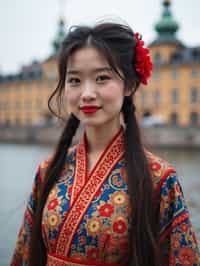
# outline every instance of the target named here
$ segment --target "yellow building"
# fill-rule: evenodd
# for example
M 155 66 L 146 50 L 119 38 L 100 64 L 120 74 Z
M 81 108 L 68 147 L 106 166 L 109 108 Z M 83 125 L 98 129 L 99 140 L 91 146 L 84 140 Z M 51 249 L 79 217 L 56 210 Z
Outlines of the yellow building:
M 19 74 L 14 75 L 0 76 L 0 126 L 17 125 L 21 126 L 36 125 L 42 125 L 47 123 L 52 117 L 48 109 L 47 102 L 49 97 L 52 92 L 56 87 L 57 83 L 57 75 L 56 54 L 59 48 L 59 46 L 65 34 L 64 29 L 64 23 L 63 19 L 60 19 L 58 32 L 55 40 L 53 43 L 54 51 L 53 55 L 43 62 L 34 62 L 30 65 L 22 68 Z
M 136 95 L 136 103 L 138 116 L 144 120 L 150 117 L 161 118 L 167 125 L 188 127 L 191 126 L 200 126 L 200 47 L 188 47 L 176 38 L 176 33 L 179 27 L 172 15 L 170 1 L 163 0 L 163 12 L 160 20 L 156 25 L 157 37 L 149 46 L 153 60 L 154 66 L 153 74 L 148 86 L 140 89 Z M 16 75 L 0 76 L 0 125 L 19 125 L 42 124 L 48 121 L 50 117 L 47 105 L 48 97 L 56 86 L 57 82 L 56 52 L 64 35 L 64 23 L 61 18 L 57 36 L 54 42 L 54 46 L 55 50 L 53 55 L 42 63 L 34 62 L 29 66 L 24 68 Z
M 154 67 L 153 74 L 148 86 L 138 91 L 136 98 L 139 116 L 147 118 L 153 115 L 153 117 L 161 117 L 168 125 L 185 127 L 194 126 L 200 126 L 200 46 L 191 48 L 186 46 L 176 38 L 176 32 L 178 31 L 179 27 L 172 15 L 170 1 L 165 0 L 163 3 L 163 12 L 160 21 L 155 25 L 155 29 L 157 32 L 157 38 L 149 45 Z

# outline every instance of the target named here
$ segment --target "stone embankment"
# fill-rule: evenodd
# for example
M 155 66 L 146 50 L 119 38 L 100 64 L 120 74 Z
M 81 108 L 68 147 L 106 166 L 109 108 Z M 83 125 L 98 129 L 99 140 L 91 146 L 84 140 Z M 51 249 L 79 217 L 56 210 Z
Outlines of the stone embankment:
M 154 127 L 150 128 L 145 128 L 141 129 L 142 134 L 144 142 L 147 146 L 155 147 L 193 148 L 200 148 L 200 128 L 183 128 L 161 127 Z M 57 126 L 51 127 L 45 126 L 35 127 L 0 127 L 0 143 L 25 143 L 53 145 L 57 142 L 62 131 L 62 128 Z M 76 142 L 77 139 L 77 135 L 73 141 Z M 76 135 L 80 134 L 80 132 Z

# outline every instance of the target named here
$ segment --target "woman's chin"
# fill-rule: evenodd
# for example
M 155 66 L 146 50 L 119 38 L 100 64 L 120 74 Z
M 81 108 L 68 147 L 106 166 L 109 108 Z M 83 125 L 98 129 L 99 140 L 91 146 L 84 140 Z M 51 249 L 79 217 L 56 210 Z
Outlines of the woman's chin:
M 93 121 L 81 121 L 82 124 L 86 127 L 99 127 L 103 126 L 104 123 L 100 123 Z

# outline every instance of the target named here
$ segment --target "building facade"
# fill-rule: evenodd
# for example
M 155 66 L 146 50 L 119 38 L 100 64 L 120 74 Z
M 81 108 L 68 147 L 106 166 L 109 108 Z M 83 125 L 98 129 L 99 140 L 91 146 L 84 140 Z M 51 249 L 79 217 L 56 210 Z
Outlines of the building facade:
M 19 73 L 14 75 L 0 76 L 0 126 L 4 126 L 17 125 L 21 126 L 38 125 L 44 125 L 48 123 L 52 118 L 51 114 L 48 109 L 48 99 L 51 94 L 56 87 L 57 83 L 57 74 L 56 55 L 58 51 L 59 46 L 63 39 L 65 34 L 64 29 L 64 20 L 61 18 L 59 22 L 58 32 L 57 32 L 55 40 L 53 42 L 53 54 L 47 59 L 43 62 L 33 62 L 28 66 L 23 67 Z
M 163 12 L 160 21 L 155 25 L 155 29 L 157 32 L 157 37 L 149 46 L 154 67 L 152 77 L 147 87 L 143 87 L 137 94 L 135 99 L 137 103 L 139 117 L 141 118 L 150 116 L 159 117 L 168 125 L 174 126 L 189 127 L 191 126 L 196 127 L 200 126 L 200 47 L 188 47 L 176 38 L 176 34 L 179 28 L 178 24 L 174 19 L 171 10 L 171 2 L 166 0 L 163 3 Z
M 136 102 L 138 116 L 141 121 L 145 118 L 150 117 L 160 117 L 164 124 L 172 126 L 189 127 L 196 127 L 200 126 L 200 47 L 188 47 L 175 37 L 179 27 L 174 19 L 171 10 L 171 4 L 169 0 L 163 0 L 163 12 L 160 21 L 156 24 L 155 29 L 157 32 L 157 38 L 149 44 L 150 51 L 153 61 L 154 68 L 152 77 L 149 82 L 148 86 L 143 87 L 136 93 L 134 101 Z M 56 87 L 57 81 L 56 53 L 64 36 L 64 22 L 61 18 L 59 25 L 59 29 L 54 42 L 54 51 L 53 55 L 43 62 L 34 62 L 30 65 L 24 68 L 16 75 L 0 76 L 0 125 L 18 125 L 22 126 L 44 124 L 48 122 L 51 118 L 47 103 L 48 99 L 50 95 Z

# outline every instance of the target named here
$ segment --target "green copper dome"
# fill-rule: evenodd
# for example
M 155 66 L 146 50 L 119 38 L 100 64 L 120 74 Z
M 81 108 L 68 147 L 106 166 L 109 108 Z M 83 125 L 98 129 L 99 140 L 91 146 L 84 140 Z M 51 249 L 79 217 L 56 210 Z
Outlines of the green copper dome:
M 175 35 L 179 28 L 179 27 L 178 23 L 174 20 L 171 10 L 171 4 L 170 0 L 164 0 L 163 3 L 163 5 L 164 9 L 160 20 L 156 23 L 155 28 L 155 29 L 158 34 L 157 41 L 162 42 L 170 43 L 177 42 L 176 36 Z
M 53 44 L 54 53 L 56 54 L 57 53 L 64 38 L 66 34 L 65 29 L 65 24 L 64 19 L 60 18 L 58 27 L 58 31 L 56 36 L 52 44 Z

